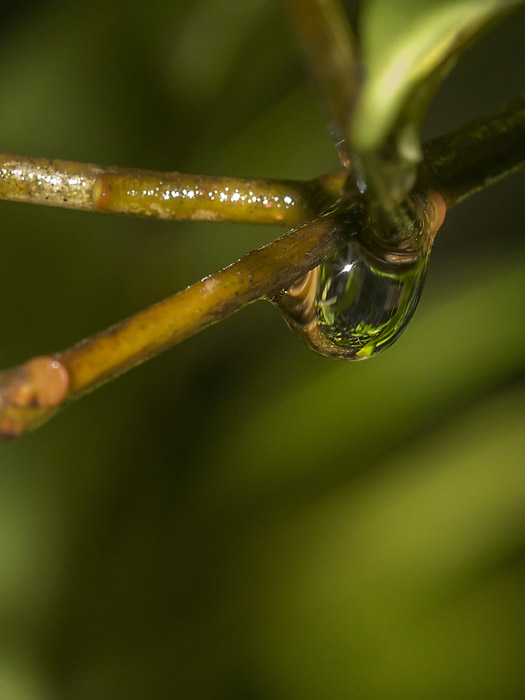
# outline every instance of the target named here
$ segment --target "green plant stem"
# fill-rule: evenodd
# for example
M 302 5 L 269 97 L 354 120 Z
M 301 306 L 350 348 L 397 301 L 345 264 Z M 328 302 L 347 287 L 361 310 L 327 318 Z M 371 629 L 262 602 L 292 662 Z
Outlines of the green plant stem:
M 472 122 L 457 131 L 430 141 L 423 148 L 424 159 L 419 171 L 418 185 L 425 189 L 431 188 L 440 192 L 448 208 L 457 204 L 473 194 L 523 166 L 525 162 L 525 94 L 510 104 L 501 112 L 489 118 Z
M 309 73 L 314 83 L 322 105 L 326 113 L 327 122 L 339 152 L 340 158 L 347 168 L 350 164 L 350 154 L 347 142 L 347 135 L 350 130 L 350 121 L 359 88 L 357 46 L 353 33 L 343 8 L 339 0 L 282 0 L 288 11 L 293 29 Z
M 103 383 L 227 316 L 256 299 L 273 296 L 319 263 L 344 243 L 344 232 L 326 215 L 294 230 L 266 246 L 250 253 L 237 262 L 101 333 L 53 356 L 33 359 L 0 375 L 0 437 L 16 436 L 48 419 L 62 406 Z M 525 99 L 520 99 L 498 116 L 466 126 L 455 134 L 435 140 L 424 147 L 425 157 L 418 183 L 420 192 L 437 191 L 451 207 L 491 182 L 525 164 Z M 337 200 L 344 183 L 344 173 L 326 177 L 321 190 L 328 202 Z M 95 180 L 100 176 L 96 166 L 80 167 L 83 173 L 96 171 Z M 77 183 L 79 203 L 86 197 L 83 185 Z M 305 205 L 303 215 L 310 209 Z
M 84 210 L 177 220 L 224 221 L 239 223 L 282 225 L 290 228 L 316 216 L 325 201 L 333 201 L 340 191 L 344 178 L 342 173 L 318 178 L 312 181 L 297 181 L 192 175 L 175 172 L 161 172 L 113 167 L 0 153 L 0 199 Z
M 240 223 L 259 223 L 292 227 L 317 216 L 320 210 L 334 202 L 340 196 L 346 176 L 344 171 L 308 181 L 257 179 L 192 175 L 175 172 L 166 173 L 135 169 L 129 169 L 0 153 L 0 199 L 84 210 L 177 220 L 225 221 Z M 496 116 L 471 123 L 453 133 L 433 140 L 423 147 L 424 159 L 419 171 L 418 188 L 439 190 L 449 207 L 521 166 L 525 158 L 525 97 L 521 97 Z
M 61 353 L 45 358 L 38 358 L 45 375 L 36 374 L 33 360 L 21 366 L 5 372 L 0 376 L 0 437 L 14 437 L 50 418 L 63 403 L 76 398 L 212 324 L 223 319 L 243 306 L 267 295 L 273 296 L 320 262 L 344 243 L 344 234 L 329 217 L 324 217 L 297 229 L 265 246 L 249 253 L 237 262 L 170 297 Z M 49 368 L 52 364 L 68 378 L 66 392 L 61 392 L 48 384 Z M 39 402 L 38 396 L 51 394 L 59 400 Z
M 336 228 L 330 216 L 322 218 L 298 228 L 263 247 L 249 253 L 238 261 L 126 320 L 56 356 L 70 372 L 70 394 L 76 396 L 113 377 L 238 310 L 245 305 L 263 297 L 276 294 L 340 247 L 345 242 L 344 234 Z

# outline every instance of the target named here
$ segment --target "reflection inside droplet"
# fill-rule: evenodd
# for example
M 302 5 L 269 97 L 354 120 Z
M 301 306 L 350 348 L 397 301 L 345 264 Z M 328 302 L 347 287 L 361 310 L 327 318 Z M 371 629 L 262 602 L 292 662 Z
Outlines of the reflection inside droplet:
M 345 220 L 340 219 L 333 225 L 344 225 L 348 230 L 348 243 L 334 255 L 298 280 L 285 292 L 274 300 L 292 329 L 301 336 L 306 343 L 321 354 L 356 360 L 368 358 L 393 344 L 412 318 L 422 291 L 432 239 L 419 225 L 421 249 L 392 252 L 370 242 L 358 216 L 347 216 Z M 432 237 L 436 228 L 430 227 Z
M 427 256 L 409 264 L 388 264 L 371 255 L 355 236 L 345 248 L 323 264 L 319 269 L 315 299 L 316 322 L 320 331 L 328 341 L 340 348 L 344 356 L 355 359 L 367 358 L 393 343 L 412 317 L 420 296 L 425 274 Z

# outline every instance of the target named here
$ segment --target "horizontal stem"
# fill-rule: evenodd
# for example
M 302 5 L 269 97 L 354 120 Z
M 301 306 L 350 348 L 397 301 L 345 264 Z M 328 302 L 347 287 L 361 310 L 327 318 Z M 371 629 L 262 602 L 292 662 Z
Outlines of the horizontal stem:
M 177 220 L 223 221 L 280 225 L 292 227 L 316 216 L 321 209 L 338 198 L 345 181 L 345 171 L 326 175 L 310 181 L 259 179 L 192 175 L 175 172 L 164 173 L 137 169 L 129 169 L 0 153 L 0 199 L 84 210 Z M 471 122 L 454 133 L 429 141 L 423 148 L 424 158 L 419 171 L 418 184 L 422 189 L 437 189 L 450 207 L 512 171 L 522 166 L 525 160 L 525 97 L 521 97 L 501 113 L 487 119 Z
M 299 181 L 190 175 L 177 172 L 157 172 L 135 169 L 129 169 L 0 153 L 0 199 L 92 211 L 117 213 L 137 216 L 179 220 L 224 221 L 240 223 L 283 225 L 289 228 L 316 216 L 325 200 L 334 201 L 345 179 L 342 173 L 323 177 L 312 181 Z

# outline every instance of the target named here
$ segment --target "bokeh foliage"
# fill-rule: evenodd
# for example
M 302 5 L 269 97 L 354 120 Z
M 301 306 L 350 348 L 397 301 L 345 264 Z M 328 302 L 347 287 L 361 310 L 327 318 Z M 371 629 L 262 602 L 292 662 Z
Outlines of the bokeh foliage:
M 525 494 L 524 450 L 525 248 L 523 241 L 523 175 L 516 175 L 452 211 L 436 243 L 424 297 L 413 323 L 393 349 L 368 363 L 338 363 L 314 355 L 294 338 L 269 304 L 256 304 L 79 402 L 42 429 L 14 443 L 0 445 L 0 694 L 1 700 L 191 698 L 413 699 L 523 697 Z M 276 3 L 265 0 L 168 0 L 73 3 L 51 1 L 2 4 L 0 38 L 1 148 L 5 151 L 148 168 L 267 177 L 313 177 L 338 167 L 336 156 Z M 258 227 L 154 222 L 1 203 L 2 245 L 0 365 L 9 367 L 35 354 L 60 349 L 177 290 L 273 237 L 277 231 Z M 467 119 L 489 114 L 522 89 L 524 11 L 520 11 L 471 49 L 438 94 L 425 128 L 428 136 L 445 132 Z

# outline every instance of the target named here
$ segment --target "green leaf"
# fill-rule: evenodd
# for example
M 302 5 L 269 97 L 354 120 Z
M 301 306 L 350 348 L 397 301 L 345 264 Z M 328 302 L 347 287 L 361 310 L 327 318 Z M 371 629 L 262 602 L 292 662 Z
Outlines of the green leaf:
M 363 57 L 367 74 L 358 106 L 353 136 L 354 144 L 360 150 L 370 150 L 378 147 L 398 118 L 416 88 L 451 57 L 456 55 L 472 37 L 504 12 L 521 4 L 521 0 L 403 0 L 393 3 L 389 0 L 368 0 L 363 8 L 361 33 L 363 48 Z
M 366 76 L 356 109 L 351 138 L 354 150 L 362 155 L 365 174 L 380 181 L 371 183 L 380 198 L 387 196 L 400 201 L 413 184 L 415 168 L 421 157 L 419 145 L 419 128 L 430 100 L 438 86 L 452 67 L 459 53 L 473 37 L 505 13 L 521 4 L 522 0 L 402 0 L 394 3 L 389 0 L 368 0 L 364 5 L 361 18 L 362 55 Z M 387 166 L 386 172 L 380 173 L 381 165 Z

